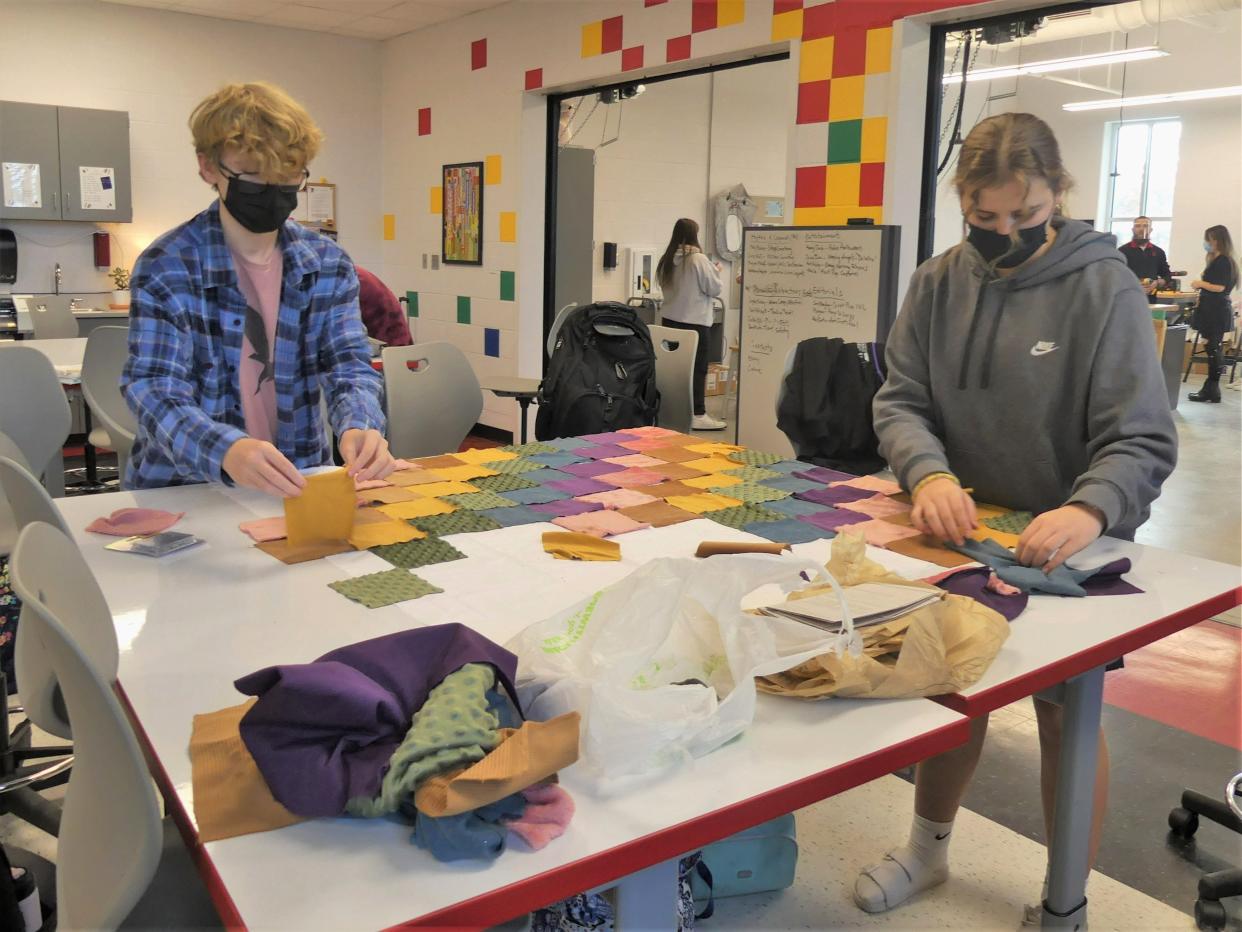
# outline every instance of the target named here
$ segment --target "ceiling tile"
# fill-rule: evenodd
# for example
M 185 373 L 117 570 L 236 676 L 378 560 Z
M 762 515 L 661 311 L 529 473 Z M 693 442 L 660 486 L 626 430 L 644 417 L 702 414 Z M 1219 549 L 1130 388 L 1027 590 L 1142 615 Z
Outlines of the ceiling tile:
M 381 39 L 394 37 L 409 31 L 412 27 L 394 20 L 375 17 L 362 17 L 335 29 L 337 33 L 359 37 Z
M 347 12 L 326 10 L 294 4 L 287 4 L 270 13 L 258 18 L 259 22 L 313 30 L 330 31 L 334 28 L 349 23 L 354 17 Z
M 399 5 L 402 0 L 301 0 L 301 5 L 327 10 L 345 12 L 355 16 L 366 17 L 372 16 Z

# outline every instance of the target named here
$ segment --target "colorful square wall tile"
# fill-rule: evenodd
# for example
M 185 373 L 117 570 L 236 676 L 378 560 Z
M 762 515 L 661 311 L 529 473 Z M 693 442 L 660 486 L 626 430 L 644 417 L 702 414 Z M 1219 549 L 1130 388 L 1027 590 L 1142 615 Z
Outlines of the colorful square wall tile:
M 485 328 L 484 333 L 484 355 L 496 358 L 500 357 L 500 330 L 492 328 Z
M 701 32 L 717 28 L 717 0 L 692 0 L 691 28 L 692 32 Z
M 888 72 L 891 68 L 892 27 L 867 29 L 866 38 L 865 73 L 870 74 Z
M 831 82 L 831 97 L 829 111 L 829 121 L 834 121 L 861 119 L 863 114 L 864 75 L 834 78 Z
M 495 185 L 501 183 L 503 175 L 503 161 L 501 155 L 496 154 L 486 156 L 484 174 L 484 181 L 485 185 Z
M 623 49 L 622 54 L 622 71 L 628 71 L 640 69 L 644 66 L 644 47 L 640 45 L 629 48 Z
M 587 58 L 597 56 L 602 53 L 603 35 L 601 20 L 582 26 L 581 35 L 581 58 Z
M 499 213 L 499 241 L 509 243 L 516 242 L 516 212 L 503 211 Z
M 529 91 L 540 89 L 543 85 L 543 68 L 536 68 L 525 71 L 525 90 Z
M 865 30 L 856 26 L 835 32 L 833 70 L 832 74 L 833 78 L 864 74 L 867 46 Z
M 407 307 L 407 313 L 409 317 L 417 318 L 419 315 L 419 297 L 418 292 L 412 291 L 406 291 Z
M 834 164 L 827 166 L 826 206 L 856 206 L 859 202 L 859 190 L 860 166 L 856 163 L 851 164 Z
M 885 162 L 886 154 L 887 117 L 874 117 L 863 120 L 861 143 L 861 162 Z
M 718 0 L 717 9 L 717 27 L 721 28 L 739 24 L 745 21 L 745 0 Z
M 479 70 L 486 67 L 487 63 L 487 38 L 472 41 L 471 48 L 471 66 L 472 70 Z
M 467 296 L 457 296 L 457 323 L 468 325 L 471 323 L 471 298 Z
M 425 136 L 431 134 L 431 108 L 419 108 L 417 117 L 418 123 L 418 136 Z
M 500 271 L 499 298 L 503 301 L 515 301 L 515 273 L 512 271 Z
M 803 0 L 773 0 L 773 15 L 775 16 L 794 11 L 801 11 L 804 6 Z
M 691 35 L 687 35 L 668 39 L 666 45 L 666 62 L 674 62 L 688 60 L 691 56 Z
M 827 160 L 828 164 L 857 163 L 861 157 L 862 119 L 829 123 L 828 155 Z
M 383 214 L 383 239 L 386 241 L 392 241 L 396 239 L 396 219 L 394 214 Z
M 778 41 L 798 39 L 803 33 L 803 12 L 800 8 L 775 14 L 772 19 L 771 41 Z
M 644 7 L 648 7 L 647 8 L 660 5 L 669 1 L 667 0 L 644 0 Z
M 442 211 L 442 188 L 439 186 L 434 186 L 429 189 L 429 212 L 433 214 L 440 214 Z
M 833 56 L 833 38 L 830 36 L 819 39 L 803 41 L 801 47 L 798 82 L 805 83 L 830 79 Z
M 802 10 L 802 37 L 803 41 L 833 36 L 836 30 L 837 3 L 825 3 Z
M 798 91 L 797 114 L 797 123 L 802 124 L 823 122 L 828 120 L 830 101 L 830 84 L 828 80 L 799 84 Z
M 623 44 L 623 19 L 620 15 L 604 20 L 601 24 L 601 49 L 604 54 L 621 51 Z
M 885 167 L 883 162 L 876 163 L 862 163 L 860 171 L 859 198 L 858 205 L 863 206 L 882 206 L 884 189 L 884 173 Z
M 827 167 L 823 165 L 796 168 L 795 181 L 795 207 L 818 207 L 825 205 L 827 173 Z

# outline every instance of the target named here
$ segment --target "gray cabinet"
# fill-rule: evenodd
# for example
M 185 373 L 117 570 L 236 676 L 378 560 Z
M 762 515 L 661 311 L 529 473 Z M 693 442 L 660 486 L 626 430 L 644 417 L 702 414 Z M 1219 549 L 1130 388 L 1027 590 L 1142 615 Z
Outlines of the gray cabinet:
M 40 196 L 38 206 L 8 206 L 18 199 L 10 196 L 0 197 L 0 219 L 44 219 L 101 222 L 127 222 L 132 220 L 128 113 L 123 112 L 52 106 L 0 101 L 0 164 L 0 169 L 12 189 L 15 175 L 31 176 L 28 166 L 38 165 Z

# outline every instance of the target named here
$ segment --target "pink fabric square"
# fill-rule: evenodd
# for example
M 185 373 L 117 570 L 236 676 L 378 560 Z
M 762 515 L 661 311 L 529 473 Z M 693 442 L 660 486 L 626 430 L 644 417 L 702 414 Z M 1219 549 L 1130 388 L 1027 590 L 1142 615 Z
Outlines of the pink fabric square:
M 257 543 L 267 542 L 287 538 L 286 520 L 283 515 L 243 522 L 239 525 L 239 529 L 248 535 Z
M 621 488 L 615 490 L 590 494 L 578 498 L 582 501 L 601 504 L 607 509 L 613 510 L 647 504 L 659 500 L 652 496 L 626 488 Z
M 157 509 L 137 508 L 125 508 L 114 511 L 110 516 L 98 518 L 85 528 L 89 532 L 121 537 L 136 536 L 147 536 L 167 530 L 183 517 L 185 513 L 173 513 Z
M 872 518 L 880 518 L 904 513 L 912 510 L 912 506 L 884 495 L 877 496 L 852 502 L 842 503 L 836 507 L 867 515 Z
M 672 436 L 677 436 L 678 432 L 670 429 L 662 428 L 655 426 L 639 426 L 641 427 L 623 428 L 618 432 L 638 436 L 665 438 Z
M 607 458 L 603 461 L 627 468 L 637 468 L 664 465 L 665 461 L 640 453 L 636 453 L 630 455 Z
M 406 460 L 397 458 L 399 459 L 394 459 L 394 470 L 398 471 L 411 469 L 415 468 L 414 465 Z
M 649 524 L 642 523 L 612 510 L 605 509 L 588 513 L 555 518 L 552 523 L 574 532 L 583 533 L 602 538 L 648 528 Z
M 869 521 L 851 525 L 841 529 L 841 533 L 854 534 L 861 533 L 869 545 L 883 548 L 893 541 L 919 536 L 920 532 L 912 527 L 905 527 L 881 520 L 874 519 Z
M 380 479 L 360 480 L 355 478 L 355 491 L 362 491 L 391 486 L 392 484 L 386 480 Z
M 829 483 L 833 486 L 843 485 L 858 489 L 870 491 L 885 495 L 895 495 L 901 493 L 902 489 L 899 484 L 890 480 L 886 480 L 871 476 L 862 476 L 839 482 Z
M 616 472 L 603 474 L 595 477 L 596 480 L 619 487 L 628 487 L 654 485 L 665 480 L 664 476 L 646 469 L 636 468 L 631 468 Z
M 617 445 L 637 452 L 642 452 L 667 446 L 669 442 L 666 437 L 639 437 L 634 439 L 621 442 Z

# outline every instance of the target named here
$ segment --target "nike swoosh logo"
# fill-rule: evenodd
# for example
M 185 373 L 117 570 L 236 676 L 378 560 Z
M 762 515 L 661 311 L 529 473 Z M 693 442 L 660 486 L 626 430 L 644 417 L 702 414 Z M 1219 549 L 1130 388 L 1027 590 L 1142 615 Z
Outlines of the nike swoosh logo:
M 1033 356 L 1042 356 L 1055 351 L 1059 347 L 1053 346 L 1048 348 L 1033 347 L 1029 353 Z
M 943 834 L 938 834 L 934 836 L 937 841 L 943 840 L 951 835 L 951 831 Z

